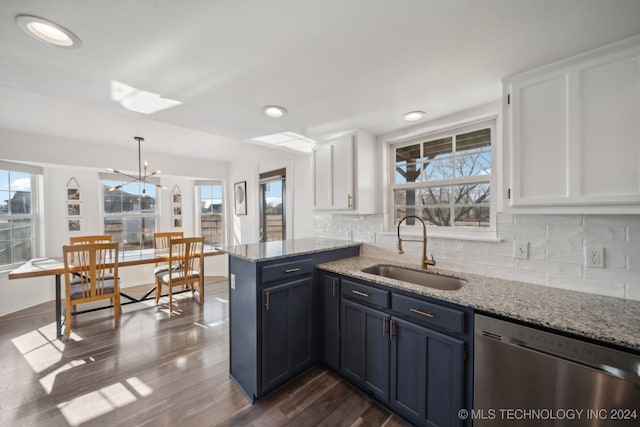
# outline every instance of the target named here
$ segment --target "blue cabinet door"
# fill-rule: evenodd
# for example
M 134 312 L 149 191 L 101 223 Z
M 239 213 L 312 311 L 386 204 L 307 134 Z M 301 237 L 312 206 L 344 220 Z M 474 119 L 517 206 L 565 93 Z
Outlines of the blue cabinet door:
M 313 300 L 313 279 L 309 277 L 264 289 L 262 295 L 262 392 L 266 391 L 287 379 L 297 372 L 305 368 L 314 361 Z
M 392 337 L 391 342 L 391 382 L 390 403 L 399 412 L 418 425 L 441 426 L 452 426 L 463 425 L 458 416 L 458 411 L 463 408 L 464 342 L 460 340 L 394 317 L 391 318 Z
M 340 282 L 338 277 L 327 274 L 323 276 L 320 282 L 321 302 L 321 321 L 322 329 L 321 334 L 322 340 L 322 361 L 327 365 L 335 370 L 339 370 L 339 320 L 340 312 L 339 308 L 340 294 Z
M 389 316 L 380 311 L 352 302 L 346 299 L 341 300 L 341 316 L 340 320 L 341 328 L 340 338 L 341 350 L 341 372 L 345 375 L 359 384 L 382 400 L 389 401 L 389 364 L 390 360 L 389 337 Z

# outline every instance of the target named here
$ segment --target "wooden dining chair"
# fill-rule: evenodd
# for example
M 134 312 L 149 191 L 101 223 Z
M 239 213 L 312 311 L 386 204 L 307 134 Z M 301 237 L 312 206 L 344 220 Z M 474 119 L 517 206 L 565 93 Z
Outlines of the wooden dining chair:
M 71 311 L 79 304 L 103 300 L 110 300 L 114 307 L 115 324 L 118 325 L 121 311 L 119 289 L 118 268 L 118 243 L 88 243 L 63 246 L 63 253 L 65 272 L 66 307 L 65 330 L 65 336 L 69 337 L 71 329 Z
M 198 284 L 199 301 L 202 305 L 204 301 L 204 237 L 172 238 L 169 248 L 169 265 L 174 266 L 164 273 L 158 275 L 158 282 L 161 286 L 165 284 L 169 286 L 169 309 L 171 314 L 173 309 L 173 288 L 179 286 L 190 286 L 193 296 L 195 296 L 195 289 L 194 284 Z
M 154 250 L 169 250 L 171 240 L 177 238 L 183 238 L 185 234 L 181 231 L 175 231 L 171 232 L 154 232 L 153 245 Z M 157 262 L 154 271 L 156 290 L 156 304 L 157 304 L 162 292 L 162 283 L 160 283 L 158 277 L 164 275 L 169 269 L 170 262 Z

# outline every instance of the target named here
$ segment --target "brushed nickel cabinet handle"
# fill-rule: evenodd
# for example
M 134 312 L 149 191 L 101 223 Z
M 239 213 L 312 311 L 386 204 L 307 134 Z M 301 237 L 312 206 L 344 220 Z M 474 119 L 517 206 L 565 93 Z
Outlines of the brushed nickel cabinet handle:
M 435 316 L 434 314 L 427 312 L 422 311 L 418 309 L 411 308 L 410 311 L 417 314 L 430 318 L 434 318 Z
M 266 299 L 265 306 L 266 311 L 268 311 L 270 308 L 270 291 L 266 291 L 265 294 Z
M 332 296 L 335 297 L 337 293 L 337 279 L 332 279 Z
M 387 320 L 386 318 L 383 318 L 383 326 L 382 324 L 383 328 L 382 335 L 383 337 L 386 336 L 387 330 L 386 328 Z
M 366 293 L 356 290 L 352 290 L 352 294 L 353 293 L 357 295 L 365 297 L 369 297 L 370 296 Z
M 393 339 L 393 319 L 389 319 L 389 331 L 390 341 L 394 340 Z
M 347 195 L 348 199 L 348 208 L 352 208 L 352 201 L 353 197 L 349 194 Z
M 285 269 L 285 273 L 290 273 L 300 271 L 300 268 L 293 268 L 289 269 Z

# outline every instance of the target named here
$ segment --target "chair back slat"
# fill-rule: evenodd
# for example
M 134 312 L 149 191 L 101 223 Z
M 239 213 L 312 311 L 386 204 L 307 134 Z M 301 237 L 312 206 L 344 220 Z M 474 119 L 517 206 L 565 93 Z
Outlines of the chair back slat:
M 172 239 L 180 238 L 184 238 L 184 233 L 180 231 L 174 232 L 158 232 L 154 233 L 154 244 L 153 249 L 168 249 L 170 245 Z
M 83 244 L 106 243 L 113 242 L 111 235 L 84 235 L 82 236 L 74 236 L 70 237 L 70 245 Z M 75 260 L 74 261 L 75 264 Z
M 170 248 L 170 243 L 173 239 L 182 238 L 184 237 L 184 233 L 180 231 L 175 231 L 173 232 L 158 232 L 154 233 L 153 246 L 154 250 L 164 250 Z M 156 266 L 167 265 L 170 263 L 164 262 L 157 262 Z
M 107 243 L 112 242 L 112 235 L 86 235 L 84 236 L 74 236 L 70 237 L 70 244 L 81 244 L 102 243 Z

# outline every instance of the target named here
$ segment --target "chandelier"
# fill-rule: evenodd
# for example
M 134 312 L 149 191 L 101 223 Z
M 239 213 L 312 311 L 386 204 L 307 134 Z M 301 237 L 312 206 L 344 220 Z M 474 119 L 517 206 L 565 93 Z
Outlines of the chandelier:
M 138 161 L 139 171 L 137 177 L 123 172 L 116 169 L 108 168 L 107 171 L 124 176 L 131 180 L 125 184 L 118 185 L 114 187 L 109 187 L 107 191 L 112 192 L 120 189 L 125 185 L 135 182 L 139 182 L 143 187 L 142 196 L 146 198 L 146 184 L 153 185 L 160 189 L 167 189 L 166 186 L 148 181 L 150 177 L 160 174 L 160 169 L 148 174 L 148 163 L 146 160 L 142 164 L 141 157 L 141 143 L 145 138 L 137 136 L 133 138 L 138 142 Z

